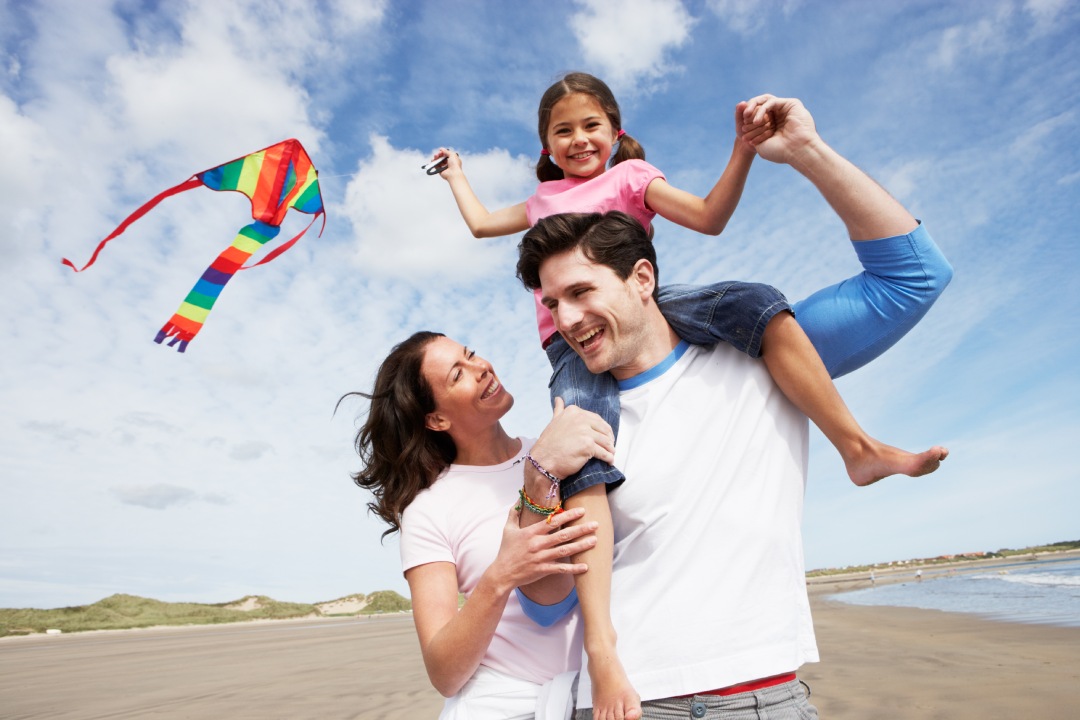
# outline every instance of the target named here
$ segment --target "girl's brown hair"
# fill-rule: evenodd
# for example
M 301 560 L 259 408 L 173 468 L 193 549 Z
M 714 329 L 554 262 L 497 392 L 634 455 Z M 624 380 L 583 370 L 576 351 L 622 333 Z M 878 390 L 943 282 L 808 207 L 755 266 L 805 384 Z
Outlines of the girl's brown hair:
M 538 111 L 538 132 L 542 147 L 547 151 L 547 132 L 552 110 L 555 104 L 568 95 L 579 93 L 594 97 L 603 109 L 616 134 L 622 129 L 621 113 L 617 102 L 609 87 L 600 79 L 584 72 L 572 72 L 567 74 L 547 89 L 541 99 Z M 618 148 L 608 162 L 609 167 L 625 160 L 635 159 L 645 160 L 645 152 L 638 142 L 628 134 L 624 134 L 619 141 Z M 548 154 L 542 154 L 536 168 L 537 177 L 541 182 L 565 178 L 563 171 L 553 162 Z

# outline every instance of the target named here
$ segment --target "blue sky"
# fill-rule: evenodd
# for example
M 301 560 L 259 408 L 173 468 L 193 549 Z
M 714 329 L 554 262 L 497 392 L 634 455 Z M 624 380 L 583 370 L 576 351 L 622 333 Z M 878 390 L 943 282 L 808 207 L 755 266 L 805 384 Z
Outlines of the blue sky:
M 857 417 L 876 437 L 913 450 L 946 443 L 953 453 L 937 475 L 853 488 L 832 448 L 814 430 L 805 523 L 807 565 L 814 568 L 1080 539 L 1080 475 L 1072 452 L 1080 427 L 1078 248 L 1080 84 L 1080 4 L 1063 0 L 868 3 L 864 2 L 626 0 L 622 2 L 24 2 L 0 1 L 0 273 L 4 302 L 0 334 L 0 607 L 49 607 L 88 603 L 118 591 L 176 601 L 220 602 L 255 593 L 300 602 L 384 589 L 404 591 L 395 540 L 380 544 L 382 528 L 347 475 L 359 464 L 351 446 L 359 402 L 331 415 L 340 394 L 369 388 L 376 366 L 392 345 L 419 328 L 444 331 L 488 356 L 518 401 L 504 423 L 513 434 L 536 435 L 548 417 L 546 361 L 537 344 L 529 296 L 512 277 L 517 238 L 475 241 L 459 218 L 446 184 L 418 170 L 433 148 L 449 144 L 460 151 L 473 186 L 490 209 L 522 201 L 535 186 L 535 110 L 541 92 L 562 72 L 581 68 L 607 79 L 620 99 L 625 125 L 673 184 L 702 195 L 716 182 L 731 149 L 734 104 L 762 91 L 805 100 L 824 139 L 876 178 L 924 221 L 957 271 L 953 283 L 925 320 L 888 354 L 837 384 Z M 140 203 L 195 173 L 288 137 L 300 138 L 320 170 L 329 219 L 323 237 L 310 234 L 277 261 L 234 279 L 184 356 L 151 342 L 205 267 L 249 219 L 244 197 L 201 189 L 168 200 L 108 247 L 94 267 L 77 276 L 59 263 L 62 256 L 83 263 L 101 238 Z M 737 278 L 770 282 L 796 299 L 859 270 L 840 223 L 806 181 L 787 168 L 757 162 L 736 215 L 720 238 L 701 237 L 658 218 L 655 238 L 665 282 Z M 307 223 L 298 215 L 286 221 L 281 239 Z

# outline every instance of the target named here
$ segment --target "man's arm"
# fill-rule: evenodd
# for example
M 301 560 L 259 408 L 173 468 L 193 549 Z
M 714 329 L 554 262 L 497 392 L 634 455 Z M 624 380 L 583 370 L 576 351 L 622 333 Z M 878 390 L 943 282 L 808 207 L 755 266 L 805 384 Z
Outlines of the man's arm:
M 765 94 L 749 100 L 743 116 L 743 127 L 746 132 L 761 124 L 766 113 L 772 120 L 773 134 L 755 146 L 759 155 L 766 160 L 789 165 L 813 183 L 844 223 L 852 240 L 867 240 L 909 234 L 917 225 L 915 218 L 897 201 L 871 178 L 826 144 L 818 134 L 812 117 L 800 101 L 792 98 L 779 98 Z

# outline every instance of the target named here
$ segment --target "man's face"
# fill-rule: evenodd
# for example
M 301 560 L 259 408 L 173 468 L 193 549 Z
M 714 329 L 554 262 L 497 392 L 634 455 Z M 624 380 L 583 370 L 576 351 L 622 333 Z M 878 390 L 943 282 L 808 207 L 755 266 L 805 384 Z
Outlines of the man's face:
M 645 307 L 651 292 L 651 265 L 645 261 L 624 281 L 611 268 L 592 262 L 578 249 L 546 259 L 540 267 L 542 302 L 551 311 L 556 327 L 570 346 L 584 361 L 591 372 L 598 373 L 609 371 L 618 379 L 629 378 L 648 368 L 638 368 L 638 357 L 644 344 L 646 324 Z

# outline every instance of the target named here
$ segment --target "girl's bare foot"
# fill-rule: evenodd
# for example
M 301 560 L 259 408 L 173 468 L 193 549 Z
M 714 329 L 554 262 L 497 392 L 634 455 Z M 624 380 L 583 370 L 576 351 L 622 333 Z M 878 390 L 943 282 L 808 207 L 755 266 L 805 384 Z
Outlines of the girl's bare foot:
M 615 654 L 611 654 L 600 662 L 594 662 L 591 655 L 588 668 L 592 686 L 593 712 L 593 720 L 640 720 L 642 711 L 639 697 L 631 685 L 620 662 Z
M 898 474 L 916 477 L 935 472 L 948 454 L 948 450 L 941 446 L 935 446 L 921 453 L 912 453 L 872 440 L 869 445 L 862 448 L 858 451 L 844 456 L 845 465 L 852 482 L 858 486 L 866 486 L 891 475 Z

